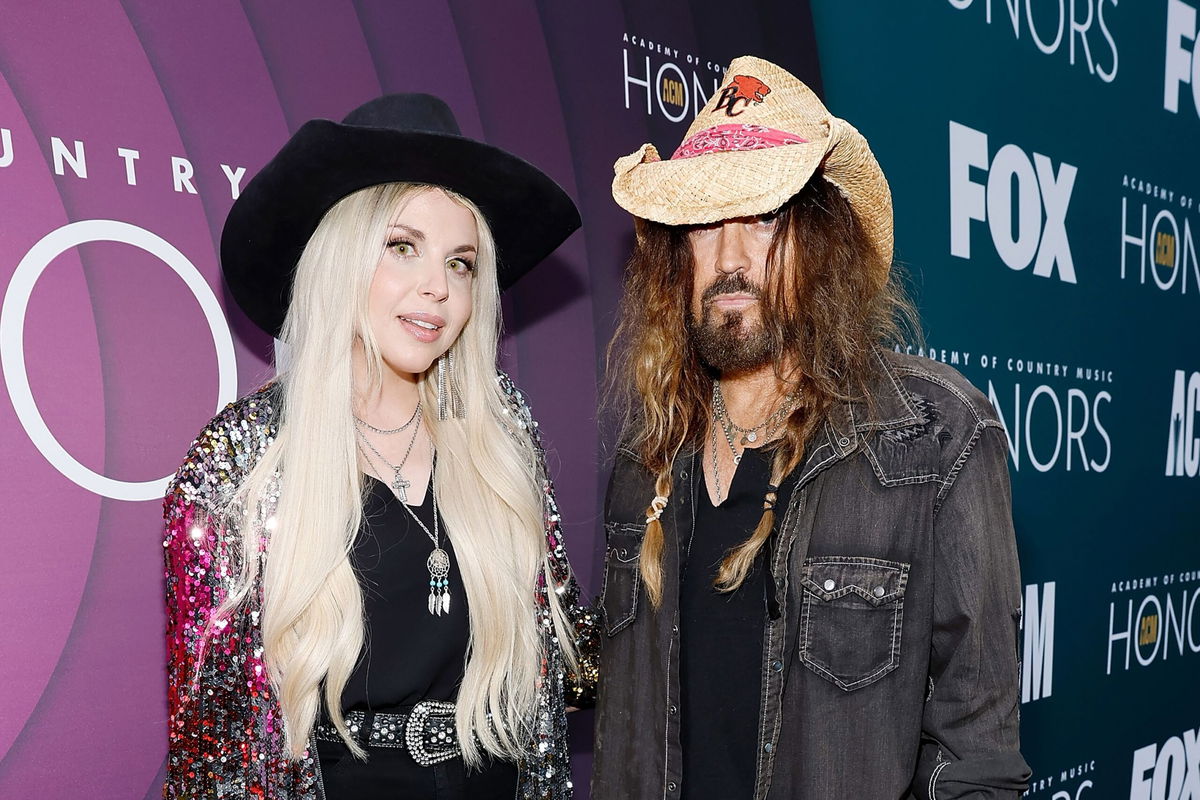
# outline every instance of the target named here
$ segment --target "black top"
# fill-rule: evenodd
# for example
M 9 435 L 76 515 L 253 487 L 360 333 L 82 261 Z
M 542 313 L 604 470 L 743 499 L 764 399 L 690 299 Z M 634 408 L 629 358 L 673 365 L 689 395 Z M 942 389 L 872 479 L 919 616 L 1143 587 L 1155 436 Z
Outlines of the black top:
M 350 559 L 363 591 L 367 638 L 363 655 L 342 692 L 343 711 L 405 712 L 421 699 L 455 701 L 464 670 L 469 633 L 468 609 L 461 573 L 452 547 L 439 517 L 440 545 L 450 556 L 449 591 L 451 599 L 449 613 L 436 616 L 429 613 L 430 576 L 426 562 L 435 545 L 385 483 L 368 476 L 362 523 Z M 518 779 L 515 764 L 491 761 L 481 770 L 466 771 L 460 757 L 429 767 L 418 766 L 405 749 L 368 747 L 368 761 L 355 760 L 341 742 L 321 741 L 318 750 L 327 800 L 393 800 L 398 797 L 480 800 L 513 797 Z M 420 506 L 408 506 L 432 533 L 434 529 L 432 485 Z
M 696 462 L 695 522 L 691 538 L 682 542 L 683 562 L 680 583 L 680 683 L 681 744 L 683 764 L 681 795 L 688 800 L 721 800 L 752 795 L 755 779 L 764 628 L 767 614 L 767 584 L 764 567 L 767 550 L 764 546 L 742 586 L 730 594 L 719 593 L 713 586 L 718 567 L 728 551 L 750 537 L 763 512 L 763 501 L 770 476 L 770 456 L 748 448 L 734 475 L 727 499 L 714 508 Z M 781 516 L 786 506 L 781 502 L 776 511 Z
M 449 613 L 437 617 L 428 613 L 429 575 L 426 562 L 435 545 L 385 484 L 369 476 L 362 523 L 350 560 L 363 590 L 367 637 L 363 655 L 347 683 L 343 695 L 343 710 L 388 711 L 411 706 L 422 699 L 454 701 L 464 669 L 469 630 L 466 597 L 454 550 L 439 518 L 440 545 L 450 555 L 449 590 L 451 600 Z M 432 487 L 428 488 L 421 506 L 408 506 L 432 533 L 434 529 Z

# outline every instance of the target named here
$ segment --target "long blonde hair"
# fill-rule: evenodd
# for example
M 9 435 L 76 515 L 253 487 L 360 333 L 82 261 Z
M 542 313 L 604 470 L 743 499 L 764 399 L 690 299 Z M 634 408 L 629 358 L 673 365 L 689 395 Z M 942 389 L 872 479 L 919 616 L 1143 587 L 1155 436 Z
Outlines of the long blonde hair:
M 243 484 L 239 505 L 249 511 L 270 505 L 269 492 L 279 486 L 274 518 L 266 523 L 269 540 L 262 576 L 264 659 L 282 711 L 289 755 L 302 757 L 322 702 L 349 749 L 361 758 L 366 754 L 350 735 L 341 710 L 341 694 L 364 648 L 363 594 L 348 557 L 361 523 L 364 484 L 356 456 L 351 354 L 356 339 L 363 342 L 371 385 L 377 387 L 385 368 L 366 316 L 368 288 L 387 242 L 388 228 L 400 208 L 421 191 L 439 190 L 472 212 L 479 232 L 470 318 L 455 344 L 455 378 L 464 417 L 441 421 L 434 412 L 423 417 L 437 450 L 435 493 L 466 589 L 471 633 L 456 712 L 462 753 L 468 765 L 482 764 L 483 752 L 515 760 L 527 748 L 543 649 L 533 597 L 540 573 L 553 586 L 544 539 L 543 476 L 530 434 L 518 428 L 495 376 L 500 317 L 495 246 L 485 218 L 472 202 L 448 190 L 417 184 L 385 184 L 364 189 L 342 199 L 326 213 L 297 264 L 291 303 L 281 336 L 289 347 L 289 367 L 281 377 L 281 422 L 277 437 Z M 258 577 L 261 530 L 244 525 L 242 573 L 223 610 L 245 601 Z M 574 663 L 573 638 L 555 591 L 547 591 L 558 642 L 569 663 Z M 437 408 L 433 367 L 418 382 L 424 410 Z

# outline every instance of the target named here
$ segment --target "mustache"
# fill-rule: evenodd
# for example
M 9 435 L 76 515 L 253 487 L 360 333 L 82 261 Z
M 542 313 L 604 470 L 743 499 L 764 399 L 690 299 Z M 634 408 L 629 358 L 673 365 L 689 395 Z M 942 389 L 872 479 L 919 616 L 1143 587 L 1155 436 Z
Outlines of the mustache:
M 717 295 L 739 293 L 745 293 L 757 298 L 761 296 L 762 289 L 747 278 L 740 271 L 717 279 L 705 289 L 702 295 L 702 302 L 707 302 Z

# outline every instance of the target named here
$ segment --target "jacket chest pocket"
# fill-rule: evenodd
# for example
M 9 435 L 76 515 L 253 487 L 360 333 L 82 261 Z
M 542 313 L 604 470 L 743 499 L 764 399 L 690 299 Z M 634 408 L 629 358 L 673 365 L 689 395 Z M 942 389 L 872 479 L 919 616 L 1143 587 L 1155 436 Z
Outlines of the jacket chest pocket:
M 633 622 L 636 616 L 640 583 L 639 563 L 644 529 L 642 525 L 623 523 L 607 523 L 606 528 L 606 552 L 604 578 L 601 597 L 606 633 L 611 637 Z
M 827 556 L 807 559 L 803 564 L 799 583 L 802 593 L 798 654 L 802 662 L 812 671 L 846 691 L 862 688 L 880 679 L 899 665 L 904 598 L 909 564 L 872 558 Z

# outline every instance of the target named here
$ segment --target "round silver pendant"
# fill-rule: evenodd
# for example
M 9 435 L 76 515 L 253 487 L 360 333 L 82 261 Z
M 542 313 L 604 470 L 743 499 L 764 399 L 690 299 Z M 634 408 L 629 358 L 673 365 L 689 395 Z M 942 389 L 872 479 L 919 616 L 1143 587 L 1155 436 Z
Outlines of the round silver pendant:
M 436 579 L 444 578 L 448 575 L 450 568 L 450 560 L 448 554 L 440 547 L 433 550 L 430 554 L 427 560 L 427 567 L 432 577 Z
M 747 443 L 753 443 L 757 441 L 758 436 L 756 432 L 751 431 L 746 434 L 743 440 Z

